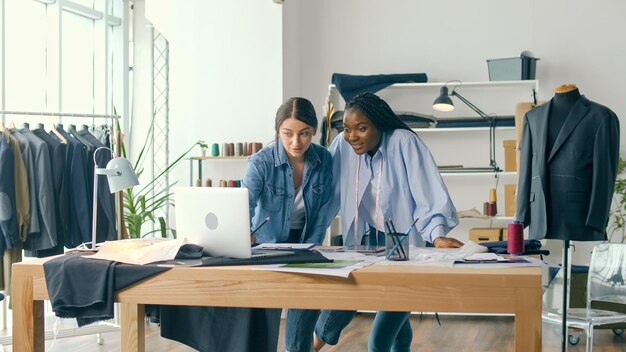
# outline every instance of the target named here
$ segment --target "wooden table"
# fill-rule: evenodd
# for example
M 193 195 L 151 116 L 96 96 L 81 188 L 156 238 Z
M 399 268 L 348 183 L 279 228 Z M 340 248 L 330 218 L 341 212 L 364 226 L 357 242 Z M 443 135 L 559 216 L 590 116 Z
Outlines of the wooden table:
M 250 266 L 227 267 L 174 268 L 115 293 L 115 301 L 121 303 L 121 352 L 141 352 L 145 350 L 144 327 L 144 304 L 151 304 L 283 308 L 363 310 L 493 313 L 514 313 L 515 351 L 541 351 L 542 335 L 541 306 L 541 273 L 538 267 L 485 269 L 422 267 L 399 265 L 373 265 L 353 272 L 348 279 L 335 277 L 253 270 Z M 45 259 L 13 264 L 13 351 L 44 351 L 44 320 L 43 303 L 48 297 L 42 264 Z

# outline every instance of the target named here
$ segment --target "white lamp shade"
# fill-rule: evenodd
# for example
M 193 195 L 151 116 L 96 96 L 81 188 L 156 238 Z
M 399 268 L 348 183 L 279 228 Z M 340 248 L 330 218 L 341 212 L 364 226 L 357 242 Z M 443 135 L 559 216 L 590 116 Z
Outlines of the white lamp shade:
M 109 161 L 106 167 L 108 180 L 109 184 L 110 192 L 113 193 L 120 191 L 139 185 L 139 182 L 130 162 L 124 158 L 118 157 Z

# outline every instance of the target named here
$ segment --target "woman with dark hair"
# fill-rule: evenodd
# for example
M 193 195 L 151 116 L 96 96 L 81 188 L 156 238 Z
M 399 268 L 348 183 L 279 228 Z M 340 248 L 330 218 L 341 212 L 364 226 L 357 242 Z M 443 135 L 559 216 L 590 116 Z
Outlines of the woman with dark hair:
M 243 180 L 243 187 L 248 187 L 252 228 L 255 228 L 269 216 L 270 220 L 256 232 L 256 242 L 261 243 L 283 242 L 290 243 L 312 243 L 321 244 L 324 238 L 327 218 L 326 213 L 332 194 L 332 165 L 330 153 L 323 147 L 312 143 L 312 138 L 316 133 L 318 121 L 313 105 L 307 99 L 296 97 L 288 100 L 278 109 L 275 122 L 276 138 L 275 143 L 267 146 L 248 159 L 248 167 Z M 312 330 L 319 312 L 315 310 L 288 309 L 285 333 L 285 345 L 287 351 L 293 352 L 304 351 L 309 352 L 312 341 Z M 306 350 L 300 346 L 310 346 Z
M 423 246 L 428 242 L 439 248 L 461 247 L 462 243 L 455 239 L 444 237 L 458 222 L 457 214 L 431 153 L 418 136 L 398 118 L 386 102 L 374 94 L 364 93 L 353 98 L 346 106 L 343 119 L 344 131 L 337 136 L 330 147 L 333 160 L 333 174 L 335 178 L 335 187 L 331 211 L 327 215 L 329 220 L 340 212 L 344 245 L 362 244 L 366 230 L 369 230 L 368 244 L 384 245 L 384 220 L 391 219 L 397 229 L 408 229 L 417 218 L 415 226 L 411 230 L 409 239 L 413 245 Z M 409 351 L 412 338 L 408 312 L 380 312 L 376 314 L 367 347 L 370 352 L 389 351 Z M 336 344 L 342 331 L 357 313 L 353 311 L 322 311 L 315 329 L 314 348 L 319 350 L 325 343 Z
M 274 142 L 248 158 L 248 166 L 243 179 L 243 185 L 249 192 L 251 228 L 256 228 L 269 216 L 270 220 L 256 231 L 256 243 L 312 243 L 321 244 L 325 235 L 327 212 L 332 193 L 332 165 L 330 153 L 324 148 L 311 142 L 316 133 L 318 121 L 313 105 L 307 99 L 295 97 L 289 99 L 278 108 L 275 121 L 276 138 Z M 201 351 L 273 352 L 277 350 L 281 309 L 246 308 L 163 306 L 161 310 L 162 336 L 184 343 Z M 319 311 L 289 309 L 287 317 L 285 339 L 287 351 L 301 351 L 298 346 L 303 344 L 312 345 L 312 333 Z M 303 326 L 307 327 L 306 334 L 301 333 Z

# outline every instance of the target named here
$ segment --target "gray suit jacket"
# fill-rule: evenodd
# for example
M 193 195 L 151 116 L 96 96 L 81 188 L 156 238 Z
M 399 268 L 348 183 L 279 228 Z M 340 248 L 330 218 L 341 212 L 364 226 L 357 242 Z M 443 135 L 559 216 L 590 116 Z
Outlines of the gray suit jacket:
M 588 100 L 582 95 L 570 112 L 555 141 L 552 150 L 546 152 L 548 121 L 552 101 L 535 108 L 525 115 L 522 139 L 520 145 L 520 167 L 516 218 L 530 228 L 530 238 L 535 239 L 545 238 L 584 241 L 605 240 L 608 218 L 616 176 L 619 151 L 619 122 L 616 115 L 606 107 Z

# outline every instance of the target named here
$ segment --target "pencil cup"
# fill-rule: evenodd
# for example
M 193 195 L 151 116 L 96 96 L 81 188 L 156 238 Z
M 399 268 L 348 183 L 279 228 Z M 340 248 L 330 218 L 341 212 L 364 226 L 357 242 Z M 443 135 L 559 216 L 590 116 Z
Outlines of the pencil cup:
M 386 259 L 396 261 L 404 261 L 408 260 L 409 256 L 409 245 L 408 234 L 400 233 L 386 233 L 385 237 L 386 255 Z

